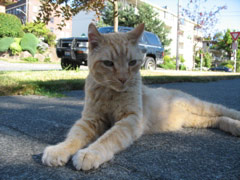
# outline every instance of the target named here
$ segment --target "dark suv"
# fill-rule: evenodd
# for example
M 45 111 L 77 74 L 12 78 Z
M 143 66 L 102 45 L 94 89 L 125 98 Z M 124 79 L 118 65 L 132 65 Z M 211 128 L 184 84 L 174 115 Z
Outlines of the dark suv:
M 65 38 L 59 39 L 59 40 L 57 44 L 57 49 L 56 49 L 58 57 L 61 58 L 61 65 L 63 69 L 75 69 L 81 65 L 87 65 L 88 43 L 88 38 L 86 37 L 79 37 L 77 38 Z M 158 37 L 154 34 L 150 32 L 144 31 L 142 38 L 140 39 L 139 46 L 142 51 L 144 55 L 144 60 L 142 66 L 146 69 L 156 69 L 157 64 L 161 64 L 163 62 L 164 50 L 164 49 Z M 101 33 L 109 33 L 114 32 L 114 28 L 112 27 L 102 27 L 97 30 Z M 132 30 L 134 28 L 126 27 L 119 27 L 118 30 L 120 32 L 127 32 Z

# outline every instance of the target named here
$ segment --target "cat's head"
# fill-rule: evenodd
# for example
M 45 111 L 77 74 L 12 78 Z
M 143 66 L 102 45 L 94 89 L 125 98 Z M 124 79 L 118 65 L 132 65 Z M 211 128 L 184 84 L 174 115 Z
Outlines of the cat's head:
M 141 24 L 137 27 L 131 31 L 126 33 L 118 33 L 100 34 L 96 28 L 94 24 L 90 23 L 88 30 L 89 51 L 88 58 L 88 66 L 91 74 L 96 82 L 105 86 L 113 89 L 117 91 L 125 91 L 129 86 L 132 82 L 135 77 L 138 73 L 142 63 L 143 55 L 141 51 L 138 46 L 138 42 L 144 30 L 144 24 Z

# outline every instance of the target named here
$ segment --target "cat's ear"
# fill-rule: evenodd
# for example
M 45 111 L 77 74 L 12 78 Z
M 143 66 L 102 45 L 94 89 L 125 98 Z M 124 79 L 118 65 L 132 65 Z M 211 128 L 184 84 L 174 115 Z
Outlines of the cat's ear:
M 142 35 L 142 34 L 144 30 L 144 24 L 139 24 L 137 27 L 132 30 L 133 31 L 128 32 L 128 35 L 129 39 L 133 40 L 133 42 L 138 42 L 138 41 Z
M 93 49 L 97 47 L 98 46 L 101 39 L 101 35 L 98 31 L 96 27 L 93 23 L 90 23 L 88 29 L 88 40 L 90 49 Z

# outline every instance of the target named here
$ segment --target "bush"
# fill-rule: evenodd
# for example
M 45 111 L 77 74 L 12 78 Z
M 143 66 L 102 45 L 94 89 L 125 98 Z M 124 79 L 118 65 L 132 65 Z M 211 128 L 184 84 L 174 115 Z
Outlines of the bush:
M 13 55 L 17 55 L 21 53 L 19 52 L 22 52 L 22 49 L 20 45 L 21 38 L 15 38 L 13 43 L 10 45 L 10 49 Z
M 205 67 L 210 68 L 212 63 L 212 57 L 210 53 L 206 52 L 203 57 L 203 62 L 204 60 L 203 65 Z
M 45 41 L 48 45 L 53 46 L 57 43 L 55 43 L 56 37 L 56 35 L 51 32 L 48 33 L 48 34 L 44 36 L 44 43 Z
M 163 60 L 164 58 L 164 63 L 159 65 L 161 66 L 159 67 L 166 69 L 176 69 L 176 63 L 173 57 L 172 59 L 171 57 L 167 55 L 165 56 L 164 56 Z
M 47 28 L 45 23 L 40 22 L 37 22 L 33 23 L 28 23 L 22 27 L 24 32 L 27 33 L 31 33 L 35 35 L 35 36 L 39 38 L 42 37 L 44 38 L 44 42 L 51 46 L 54 45 L 55 45 L 56 35 L 54 34 Z
M 6 38 L 1 38 L 0 41 L 0 52 L 4 52 L 8 51 L 8 50 L 10 46 L 14 41 L 14 38 L 8 37 L 4 37 Z
M 23 33 L 22 29 L 22 25 L 20 20 L 17 16 L 9 14 L 4 13 L 0 13 L 0 37 L 22 37 L 24 33 Z
M 44 62 L 51 62 L 51 61 L 50 57 L 46 57 L 44 60 Z
M 22 50 L 26 50 L 30 52 L 32 55 L 33 56 L 34 56 L 37 50 L 38 41 L 39 41 L 34 34 L 30 33 L 26 33 L 23 37 L 20 44 L 22 48 Z
M 38 58 L 30 57 L 25 57 L 27 58 L 23 58 L 24 61 L 31 62 L 38 62 Z
M 229 60 L 230 61 L 225 61 L 220 64 L 220 66 L 228 67 L 229 68 L 233 70 L 234 70 L 234 62 Z

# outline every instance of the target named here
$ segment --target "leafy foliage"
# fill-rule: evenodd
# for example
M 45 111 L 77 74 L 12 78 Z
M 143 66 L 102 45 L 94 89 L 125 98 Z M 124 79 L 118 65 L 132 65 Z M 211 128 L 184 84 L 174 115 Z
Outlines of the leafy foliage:
M 171 57 L 167 55 L 165 56 L 164 56 L 163 60 L 164 60 L 163 64 L 160 64 L 160 67 L 166 69 L 170 69 L 174 70 L 176 67 L 176 62 L 173 57 L 172 59 Z
M 10 49 L 13 55 L 17 55 L 21 53 L 22 51 L 22 49 L 20 45 L 21 38 L 14 38 L 14 42 L 10 45 Z
M 5 38 L 1 38 L 0 41 L 0 52 L 4 52 L 8 51 L 8 50 L 10 46 L 14 41 L 14 38 L 10 37 L 3 37 Z
M 208 52 L 203 53 L 203 50 L 199 50 L 196 54 L 195 59 L 196 67 L 198 67 L 198 69 L 201 65 L 201 53 L 203 54 L 202 65 L 202 67 L 205 67 L 210 68 L 212 64 L 212 57 L 210 53 Z
M 62 21 L 59 25 L 58 23 L 60 30 L 63 26 L 67 25 L 65 23 L 66 20 L 70 20 L 72 16 L 76 15 L 78 12 L 83 11 L 95 11 L 97 15 L 100 15 L 100 11 L 104 6 L 105 0 L 79 0 L 58 0 L 60 1 L 52 0 L 43 0 L 45 1 L 41 1 L 41 4 L 39 12 L 37 19 L 39 21 L 41 21 L 47 24 L 52 16 L 58 17 L 62 16 L 63 17 Z
M 38 40 L 34 34 L 30 33 L 26 33 L 23 37 L 20 44 L 22 48 L 22 50 L 26 50 L 30 52 L 32 55 L 33 56 L 34 56 L 37 50 Z
M 160 39 L 166 51 L 166 47 L 171 44 L 171 39 L 167 39 L 167 35 L 170 31 L 166 26 L 161 20 L 159 20 L 157 12 L 154 11 L 151 6 L 148 5 L 144 3 L 138 7 L 138 14 L 135 13 L 135 9 L 131 7 L 126 7 L 128 8 L 123 9 L 121 4 L 119 4 L 119 8 L 120 10 L 118 11 L 119 25 L 121 26 L 134 27 L 141 23 L 145 23 L 145 30 L 148 31 L 155 33 Z M 113 5 L 109 2 L 106 7 L 101 11 L 102 13 L 102 19 L 104 21 L 97 25 L 100 26 L 113 26 Z
M 30 22 L 32 23 L 28 23 L 22 27 L 24 32 L 27 33 L 31 33 L 35 35 L 35 36 L 41 38 L 39 37 L 43 37 L 44 38 L 44 42 L 45 42 L 50 45 L 50 46 L 55 45 L 56 35 L 53 34 L 47 27 L 45 23 L 39 22 L 34 22 L 36 23 Z
M 0 38 L 3 37 L 21 37 L 23 36 L 23 32 L 21 26 L 21 22 L 19 18 L 14 15 L 4 13 L 0 13 Z
M 24 61 L 31 62 L 38 62 L 38 58 L 35 58 L 30 56 L 30 57 L 23 58 Z
M 119 26 L 133 27 L 137 25 L 138 23 L 138 19 L 137 21 L 138 16 L 135 13 L 135 9 L 132 7 L 128 7 L 123 9 L 123 6 L 120 2 L 119 5 L 118 18 Z M 99 28 L 100 27 L 105 26 L 112 26 L 114 25 L 113 12 L 114 14 L 113 5 L 112 3 L 107 3 L 107 4 L 103 10 L 101 12 L 102 17 L 101 19 L 103 22 L 98 23 Z
M 226 34 L 218 33 L 216 33 L 214 37 L 214 40 L 218 42 L 212 46 L 211 49 L 220 50 L 224 50 L 227 54 L 227 58 L 230 59 L 231 59 L 232 53 L 232 45 L 233 41 L 230 33 L 231 32 L 230 29 L 226 29 L 228 30 L 224 33 Z M 237 60 L 240 60 L 240 47 L 238 44 L 237 58 Z M 240 38 L 238 38 L 238 43 L 239 45 L 240 43 Z

